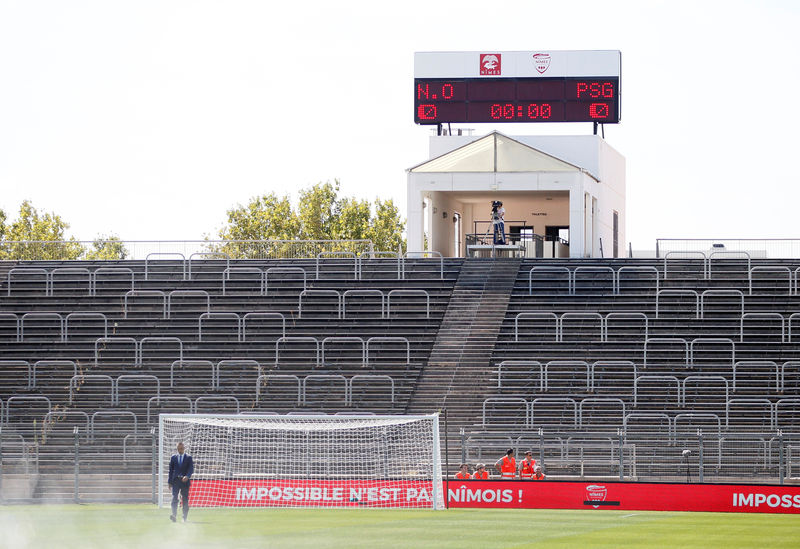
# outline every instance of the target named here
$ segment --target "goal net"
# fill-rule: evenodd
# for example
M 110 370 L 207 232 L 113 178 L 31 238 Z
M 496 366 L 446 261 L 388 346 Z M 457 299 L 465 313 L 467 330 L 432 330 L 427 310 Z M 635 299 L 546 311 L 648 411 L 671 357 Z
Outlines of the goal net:
M 444 508 L 438 414 L 385 416 L 340 415 L 239 415 L 161 414 L 159 422 L 159 507 L 169 503 L 171 496 L 167 481 L 169 461 L 179 441 L 183 443 L 187 452 L 195 460 L 190 492 L 190 505 L 202 507 L 316 507 Z

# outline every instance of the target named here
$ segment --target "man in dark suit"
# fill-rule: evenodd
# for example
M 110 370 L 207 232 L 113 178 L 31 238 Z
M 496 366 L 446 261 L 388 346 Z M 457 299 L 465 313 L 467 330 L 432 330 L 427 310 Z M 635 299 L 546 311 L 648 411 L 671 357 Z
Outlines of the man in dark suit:
M 183 521 L 186 522 L 189 509 L 189 489 L 192 475 L 194 470 L 192 457 L 185 453 L 184 443 L 180 441 L 177 445 L 177 453 L 171 456 L 169 468 L 168 483 L 172 490 L 171 514 L 170 519 L 174 523 L 176 520 L 179 493 L 181 497 L 183 509 Z

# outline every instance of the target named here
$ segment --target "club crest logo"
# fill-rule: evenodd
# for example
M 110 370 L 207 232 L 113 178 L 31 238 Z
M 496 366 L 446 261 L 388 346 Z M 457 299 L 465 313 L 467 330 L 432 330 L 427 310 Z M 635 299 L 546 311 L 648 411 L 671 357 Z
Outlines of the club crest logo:
M 592 501 L 601 502 L 606 500 L 607 492 L 606 486 L 600 485 L 590 485 L 586 487 L 586 495 L 587 501 Z M 598 505 L 592 505 L 592 507 L 596 509 L 600 507 L 599 503 Z
M 541 74 L 545 73 L 550 66 L 551 58 L 550 54 L 542 53 L 537 53 L 532 56 L 536 70 Z
M 480 75 L 501 75 L 501 54 L 480 54 Z

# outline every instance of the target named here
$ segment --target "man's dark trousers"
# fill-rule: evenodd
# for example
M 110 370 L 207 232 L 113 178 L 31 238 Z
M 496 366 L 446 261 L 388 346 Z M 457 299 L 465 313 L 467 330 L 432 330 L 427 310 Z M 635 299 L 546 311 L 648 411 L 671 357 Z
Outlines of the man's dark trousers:
M 172 501 L 171 506 L 172 512 L 172 516 L 177 516 L 178 499 L 179 493 L 183 503 L 183 519 L 186 520 L 189 510 L 189 482 L 184 483 L 181 479 L 175 479 L 172 485 Z

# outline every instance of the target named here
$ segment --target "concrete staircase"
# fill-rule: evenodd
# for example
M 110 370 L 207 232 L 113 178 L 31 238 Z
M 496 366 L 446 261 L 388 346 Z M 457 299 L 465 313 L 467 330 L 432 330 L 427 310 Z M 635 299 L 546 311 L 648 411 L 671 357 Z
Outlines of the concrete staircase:
M 493 370 L 490 362 L 520 265 L 520 260 L 513 259 L 501 260 L 467 259 L 461 270 L 427 364 L 423 370 L 407 409 L 407 413 L 428 413 L 448 408 L 448 429 L 451 436 L 457 433 L 460 427 L 477 423 L 487 388 L 492 387 Z

